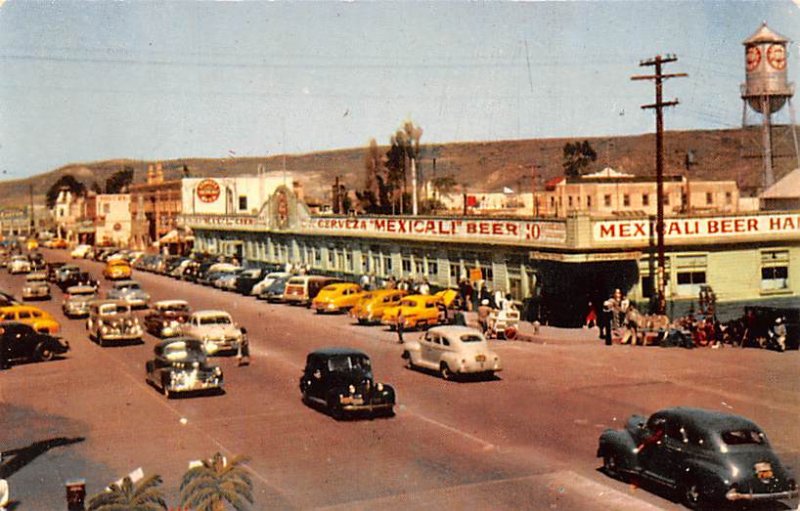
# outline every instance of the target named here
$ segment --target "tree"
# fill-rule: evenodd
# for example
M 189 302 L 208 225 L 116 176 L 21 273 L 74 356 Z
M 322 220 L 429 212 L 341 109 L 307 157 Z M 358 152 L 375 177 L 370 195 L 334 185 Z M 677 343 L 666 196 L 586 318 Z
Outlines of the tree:
M 360 191 L 356 191 L 356 196 L 359 201 L 359 205 L 361 210 L 367 213 L 382 213 L 384 208 L 382 189 L 385 187 L 385 175 L 386 170 L 384 164 L 383 159 L 375 139 L 372 138 L 364 158 L 365 180 L 364 185 L 364 189 Z
M 129 166 L 125 166 L 122 170 L 115 173 L 109 178 L 106 181 L 105 187 L 108 194 L 127 193 L 129 185 L 132 183 L 134 175 L 134 169 Z
M 93 496 L 89 499 L 87 511 L 158 511 L 168 509 L 162 493 L 158 488 L 162 482 L 161 476 L 153 475 L 134 484 L 130 477 L 125 477 L 121 484 L 114 483 L 105 491 Z
M 581 175 L 583 169 L 588 166 L 590 162 L 595 162 L 598 156 L 587 139 L 582 142 L 566 143 L 563 148 L 563 161 L 562 165 L 564 169 L 564 173 L 566 177 L 577 177 Z
M 226 460 L 219 451 L 209 459 L 202 461 L 202 465 L 190 469 L 184 476 L 180 487 L 181 505 L 186 506 L 195 511 L 225 511 L 225 501 L 231 505 L 238 511 L 246 510 L 246 502 L 253 503 L 253 485 L 250 475 L 242 465 L 247 460 L 238 456 L 230 460 Z
M 64 174 L 49 188 L 46 194 L 46 203 L 49 209 L 53 208 L 60 192 L 62 188 L 66 188 L 77 196 L 81 196 L 85 195 L 86 189 L 85 185 L 77 180 L 75 177 L 69 174 Z
M 102 193 L 102 189 L 98 183 L 96 182 L 98 181 L 93 181 L 91 185 L 90 186 L 90 190 L 95 193 L 97 194 L 101 194 Z

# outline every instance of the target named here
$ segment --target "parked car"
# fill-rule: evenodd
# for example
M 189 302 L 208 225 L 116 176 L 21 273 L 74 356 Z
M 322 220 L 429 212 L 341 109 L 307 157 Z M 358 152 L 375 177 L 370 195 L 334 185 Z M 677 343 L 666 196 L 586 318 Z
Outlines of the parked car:
M 7 267 L 10 274 L 14 274 L 27 273 L 31 271 L 31 263 L 26 255 L 12 255 Z
M 72 286 L 67 288 L 62 305 L 62 311 L 67 318 L 78 318 L 87 317 L 90 312 L 90 303 L 97 299 L 97 287 L 89 285 Z
M 349 311 L 360 300 L 364 293 L 360 286 L 354 283 L 334 283 L 326 286 L 319 291 L 317 295 L 312 301 L 312 306 L 318 314 L 328 312 L 332 313 Z
M 94 248 L 90 245 L 86 244 L 82 244 L 77 246 L 70 252 L 70 256 L 74 259 L 83 259 L 87 257 L 87 254 Z
M 31 266 L 31 271 L 42 271 L 46 270 L 47 264 L 42 254 L 37 252 L 30 252 L 28 256 Z
M 325 409 L 330 415 L 338 420 L 357 413 L 393 415 L 396 396 L 393 386 L 374 382 L 371 363 L 367 354 L 351 348 L 324 348 L 308 354 L 304 371 L 299 383 L 303 401 L 308 405 L 315 405 Z
M 128 303 L 115 300 L 98 300 L 90 303 L 90 311 L 86 326 L 89 333 L 89 337 L 101 346 L 105 346 L 110 342 L 141 342 L 143 332 L 138 319 L 134 316 Z
M 335 278 L 309 275 L 291 277 L 286 283 L 283 301 L 290 304 L 309 306 L 322 288 L 334 283 L 341 282 L 341 280 Z
M 209 364 L 201 341 L 195 339 L 180 337 L 159 342 L 154 348 L 154 359 L 147 361 L 145 366 L 146 372 L 146 381 L 158 389 L 168 398 L 179 393 L 199 391 L 221 391 L 223 386 L 223 373 L 220 367 Z
M 31 325 L 18 322 L 5 322 L 0 325 L 0 335 L 4 336 L 8 359 L 14 361 L 48 361 L 69 351 L 69 344 L 52 335 L 36 331 Z
M 93 286 L 96 290 L 99 286 L 98 280 L 93 278 L 89 272 L 81 271 L 69 271 L 56 283 L 62 291 L 66 291 L 68 288 L 76 286 Z
M 55 238 L 46 243 L 46 244 L 49 248 L 58 249 L 65 249 L 69 246 L 66 240 L 62 238 Z
M 397 306 L 386 308 L 381 321 L 384 325 L 388 325 L 393 330 L 397 324 L 398 315 L 402 312 L 403 322 L 404 329 L 424 328 L 437 325 L 440 319 L 439 308 L 438 304 L 441 303 L 436 296 L 428 295 L 410 295 L 403 298 Z
M 46 266 L 47 278 L 48 282 L 56 282 L 57 278 L 57 271 L 67 263 L 61 262 L 48 262 Z
M 60 324 L 48 313 L 39 308 L 27 305 L 9 305 L 11 306 L 0 307 L 0 322 L 6 322 L 13 321 L 29 324 L 38 332 L 54 334 L 60 332 Z
M 23 301 L 28 300 L 33 300 L 37 299 L 42 300 L 49 300 L 51 297 L 50 287 L 47 281 L 47 273 L 43 271 L 30 272 L 26 277 L 26 281 L 22 288 L 22 292 L 21 293 Z
M 202 341 L 206 352 L 210 355 L 226 352 L 237 351 L 246 334 L 246 330 L 235 323 L 228 312 L 217 310 L 203 310 L 193 312 L 181 331 L 183 335 Z
M 795 478 L 782 464 L 771 448 L 763 431 L 754 423 L 743 417 L 727 413 L 702 409 L 678 407 L 661 410 L 647 418 L 635 415 L 630 418 L 622 430 L 607 429 L 600 435 L 597 456 L 603 458 L 603 466 L 606 474 L 624 479 L 631 477 L 646 479 L 676 490 L 685 505 L 693 509 L 713 505 L 717 507 L 726 502 L 780 500 L 796 497 L 798 493 Z
M 71 264 L 66 264 L 59 267 L 55 270 L 55 283 L 61 288 L 63 282 L 70 278 L 73 274 L 77 274 L 81 272 L 81 268 L 75 265 Z
M 263 292 L 278 278 L 283 278 L 287 279 L 290 275 L 289 273 L 285 272 L 273 272 L 265 275 L 262 279 L 252 286 L 249 294 L 260 298 Z
M 361 324 L 380 323 L 384 313 L 387 308 L 397 306 L 399 303 L 408 293 L 407 291 L 394 289 L 381 289 L 364 293 L 356 304 L 350 311 L 350 315 L 356 319 Z
M 213 286 L 219 289 L 227 291 L 231 291 L 235 290 L 235 286 L 236 280 L 239 276 L 244 270 L 244 268 L 239 268 L 229 272 L 225 272 L 220 275 L 217 279 L 213 281 Z
M 131 268 L 127 261 L 123 259 L 114 259 L 109 261 L 108 260 L 103 272 L 103 276 L 108 280 L 118 280 L 129 279 L 132 273 Z
M 460 326 L 442 326 L 433 328 L 421 335 L 419 339 L 405 342 L 402 356 L 406 362 L 406 367 L 410 369 L 421 368 L 439 372 L 443 379 L 449 380 L 459 376 L 472 374 L 492 377 L 497 372 L 502 370 L 500 358 L 490 347 L 481 332 L 473 328 Z
M 189 305 L 185 300 L 162 300 L 154 303 L 151 312 L 146 315 L 144 319 L 144 326 L 147 331 L 157 337 L 163 338 L 179 336 L 183 326 L 189 319 L 191 312 Z
M 235 281 L 233 290 L 244 295 L 249 295 L 252 289 L 262 278 L 264 274 L 263 270 L 259 268 L 251 268 L 245 270 L 239 274 Z
M 186 267 L 188 267 L 192 262 L 192 260 L 188 258 L 184 258 L 179 260 L 178 264 L 175 265 L 169 272 L 169 276 L 179 279 L 181 278 Z
M 213 286 L 215 281 L 225 275 L 232 273 L 241 269 L 240 267 L 229 263 L 215 263 L 210 266 L 205 273 L 199 276 L 197 282 L 204 285 Z
M 107 291 L 106 298 L 110 300 L 120 300 L 128 303 L 132 307 L 145 308 L 149 305 L 150 295 L 143 290 L 138 282 L 131 280 L 122 280 L 114 283 L 111 289 Z
M 259 298 L 267 301 L 271 303 L 281 303 L 284 301 L 284 297 L 286 285 L 290 277 L 276 277 L 270 285 L 263 290 L 259 296 Z

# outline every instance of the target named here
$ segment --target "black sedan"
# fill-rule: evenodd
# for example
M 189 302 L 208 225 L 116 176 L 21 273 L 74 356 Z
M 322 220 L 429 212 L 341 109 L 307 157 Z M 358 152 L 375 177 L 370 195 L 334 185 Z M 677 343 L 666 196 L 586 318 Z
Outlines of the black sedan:
M 782 464 L 772 450 L 763 431 L 754 423 L 740 416 L 710 410 L 678 407 L 660 411 L 647 418 L 635 415 L 629 419 L 624 430 L 606 430 L 600 436 L 597 456 L 603 458 L 603 466 L 607 474 L 623 478 L 635 477 L 648 480 L 673 490 L 687 507 L 694 509 L 718 509 L 722 503 L 780 500 L 797 497 L 797 488 L 795 478 Z
M 146 362 L 146 381 L 158 389 L 168 398 L 180 393 L 206 391 L 221 392 L 223 385 L 223 374 L 220 367 L 209 364 L 201 341 L 185 337 L 179 337 L 159 342 L 154 348 L 154 359 Z
M 331 416 L 337 420 L 359 413 L 365 413 L 373 416 L 379 414 L 390 416 L 394 415 L 393 409 L 396 402 L 395 390 L 390 385 L 374 382 L 370 359 L 364 352 L 348 348 L 324 348 L 308 354 L 304 372 L 299 383 L 303 401 L 309 405 L 316 405 L 326 409 Z
M 0 345 L 5 348 L 8 360 L 27 361 L 48 361 L 69 351 L 69 344 L 55 336 L 35 331 L 31 325 L 17 322 L 4 322 L 0 327 L 0 334 L 2 338 Z

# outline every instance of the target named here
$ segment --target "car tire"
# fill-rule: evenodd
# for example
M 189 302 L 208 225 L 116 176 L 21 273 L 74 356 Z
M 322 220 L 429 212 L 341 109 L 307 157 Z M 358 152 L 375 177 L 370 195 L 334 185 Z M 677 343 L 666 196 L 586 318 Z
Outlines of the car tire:
M 96 335 L 97 342 L 100 347 L 105 347 L 106 344 L 104 338 L 103 339 L 102 335 Z
M 405 360 L 405 368 L 410 370 L 414 370 L 415 366 L 408 351 L 404 352 L 403 357 Z
M 608 476 L 615 478 L 619 478 L 619 467 L 618 460 L 616 454 L 612 453 L 606 453 L 603 457 L 603 469 Z
M 173 396 L 173 394 L 169 389 L 167 385 L 162 383 L 162 387 L 161 389 L 162 393 L 166 399 L 171 399 Z
M 334 398 L 328 399 L 328 409 L 331 417 L 338 421 L 344 420 L 344 411 L 341 406 L 341 404 L 337 402 Z
M 448 363 L 442 362 L 440 365 L 440 374 L 443 380 L 449 381 L 453 380 L 454 376 L 453 372 L 452 372 L 447 364 Z
M 45 362 L 54 359 L 54 352 L 45 346 L 44 343 L 40 343 L 35 350 L 35 357 L 37 361 Z
M 693 480 L 685 479 L 680 482 L 677 488 L 681 502 L 689 509 L 696 510 L 704 509 L 704 500 L 702 492 L 702 485 Z

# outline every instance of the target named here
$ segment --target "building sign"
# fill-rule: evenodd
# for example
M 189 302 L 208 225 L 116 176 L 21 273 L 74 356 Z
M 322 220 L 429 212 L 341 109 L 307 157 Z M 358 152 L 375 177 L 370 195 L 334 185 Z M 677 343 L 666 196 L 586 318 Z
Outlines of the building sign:
M 265 228 L 266 226 L 259 217 L 247 215 L 236 216 L 228 215 L 183 215 L 180 225 L 194 228 L 211 227 L 233 228 L 240 227 L 253 227 L 258 226 Z
M 196 188 L 196 193 L 201 202 L 208 203 L 213 203 L 220 197 L 220 186 L 214 179 L 205 179 L 199 183 Z
M 564 244 L 566 240 L 566 228 L 564 222 L 544 222 L 488 219 L 381 218 L 361 218 L 313 217 L 306 230 L 330 234 L 347 235 L 388 235 L 392 236 L 447 240 L 467 239 L 472 240 L 483 240 L 487 242 L 535 242 L 557 244 Z
M 785 214 L 750 216 L 667 219 L 664 222 L 664 236 L 666 241 L 682 241 L 700 238 L 722 238 L 750 236 L 765 234 L 773 235 L 800 236 L 800 214 Z M 610 242 L 633 241 L 646 242 L 655 237 L 655 221 L 643 220 L 602 221 L 593 223 L 593 237 L 596 242 Z

